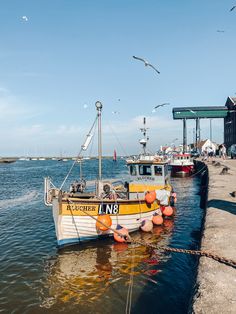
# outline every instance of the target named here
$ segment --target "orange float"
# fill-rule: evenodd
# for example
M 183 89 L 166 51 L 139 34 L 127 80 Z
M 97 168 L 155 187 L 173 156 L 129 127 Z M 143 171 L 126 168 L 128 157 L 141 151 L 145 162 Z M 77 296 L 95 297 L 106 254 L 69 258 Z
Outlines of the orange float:
M 101 231 L 106 231 L 110 228 L 112 224 L 112 220 L 110 216 L 106 214 L 98 216 L 96 224 L 96 228 Z
M 169 217 L 173 215 L 173 211 L 174 212 L 172 207 L 170 206 L 166 206 L 163 211 L 163 215 Z
M 119 225 L 117 225 L 116 229 L 119 233 L 119 234 L 115 232 L 114 233 L 114 237 L 115 241 L 119 242 L 120 243 L 126 242 L 126 241 L 125 237 L 124 237 L 120 235 L 128 236 L 129 234 L 127 229 Z
M 156 192 L 154 191 L 149 191 L 151 192 L 147 192 L 145 195 L 145 200 L 147 204 L 152 204 L 156 199 Z
M 158 225 L 162 225 L 163 223 L 163 217 L 161 215 L 155 214 L 154 215 L 152 219 L 153 224 Z

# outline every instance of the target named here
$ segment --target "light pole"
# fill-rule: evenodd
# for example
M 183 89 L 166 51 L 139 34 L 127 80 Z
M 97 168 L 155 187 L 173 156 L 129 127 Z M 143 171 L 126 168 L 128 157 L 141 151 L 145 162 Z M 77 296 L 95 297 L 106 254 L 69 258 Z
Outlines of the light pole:
M 212 143 L 212 118 L 210 118 L 210 140 Z

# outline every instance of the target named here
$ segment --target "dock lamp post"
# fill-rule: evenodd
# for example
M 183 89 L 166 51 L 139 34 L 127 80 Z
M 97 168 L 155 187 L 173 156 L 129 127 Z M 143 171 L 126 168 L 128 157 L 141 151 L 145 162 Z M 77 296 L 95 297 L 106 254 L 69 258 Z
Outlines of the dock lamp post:
M 212 118 L 210 118 L 210 140 L 212 143 Z

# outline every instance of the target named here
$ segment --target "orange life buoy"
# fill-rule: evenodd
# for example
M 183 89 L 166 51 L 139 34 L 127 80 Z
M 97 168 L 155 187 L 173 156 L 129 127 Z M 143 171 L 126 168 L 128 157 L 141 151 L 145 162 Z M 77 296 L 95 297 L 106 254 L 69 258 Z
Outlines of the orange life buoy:
M 158 225 L 162 225 L 163 223 L 163 217 L 161 215 L 155 214 L 154 213 L 152 220 L 153 224 Z
M 154 191 L 149 191 L 151 192 L 147 192 L 145 195 L 145 200 L 147 204 L 152 204 L 156 199 L 156 192 Z
M 114 237 L 115 241 L 120 242 L 118 243 L 122 243 L 126 241 L 126 238 L 129 234 L 127 229 L 119 225 L 118 224 L 116 229 L 119 233 L 114 232 Z M 124 237 L 122 236 L 123 234 L 124 236 Z
M 174 212 L 172 207 L 170 206 L 165 206 L 164 210 L 163 211 L 163 215 L 169 217 L 173 215 L 173 211 Z
M 101 231 L 106 231 L 110 228 L 112 224 L 112 220 L 110 216 L 106 214 L 98 216 L 96 224 L 96 228 L 100 230 Z

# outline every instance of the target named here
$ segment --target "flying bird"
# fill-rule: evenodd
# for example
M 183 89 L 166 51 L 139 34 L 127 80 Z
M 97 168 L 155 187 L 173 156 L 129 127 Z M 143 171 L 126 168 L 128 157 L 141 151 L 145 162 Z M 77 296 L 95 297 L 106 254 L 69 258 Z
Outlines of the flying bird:
M 162 103 L 164 104 L 156 105 L 152 111 L 152 113 L 155 113 L 157 108 L 168 105 L 171 105 L 168 103 Z
M 235 5 L 229 10 L 232 11 L 236 8 L 236 5 Z
M 112 114 L 120 114 L 120 112 L 118 111 L 112 111 Z
M 23 20 L 27 22 L 28 21 L 28 17 L 26 16 L 22 16 L 22 20 Z
M 157 105 L 153 108 L 156 109 L 163 106 L 170 105 L 169 103 L 162 103 L 164 104 Z
M 218 33 L 224 33 L 226 31 L 222 30 L 217 30 Z
M 138 60 L 144 62 L 145 66 L 149 66 L 155 70 L 159 75 L 161 73 L 151 64 L 147 61 L 139 57 L 133 56 L 133 58 Z

